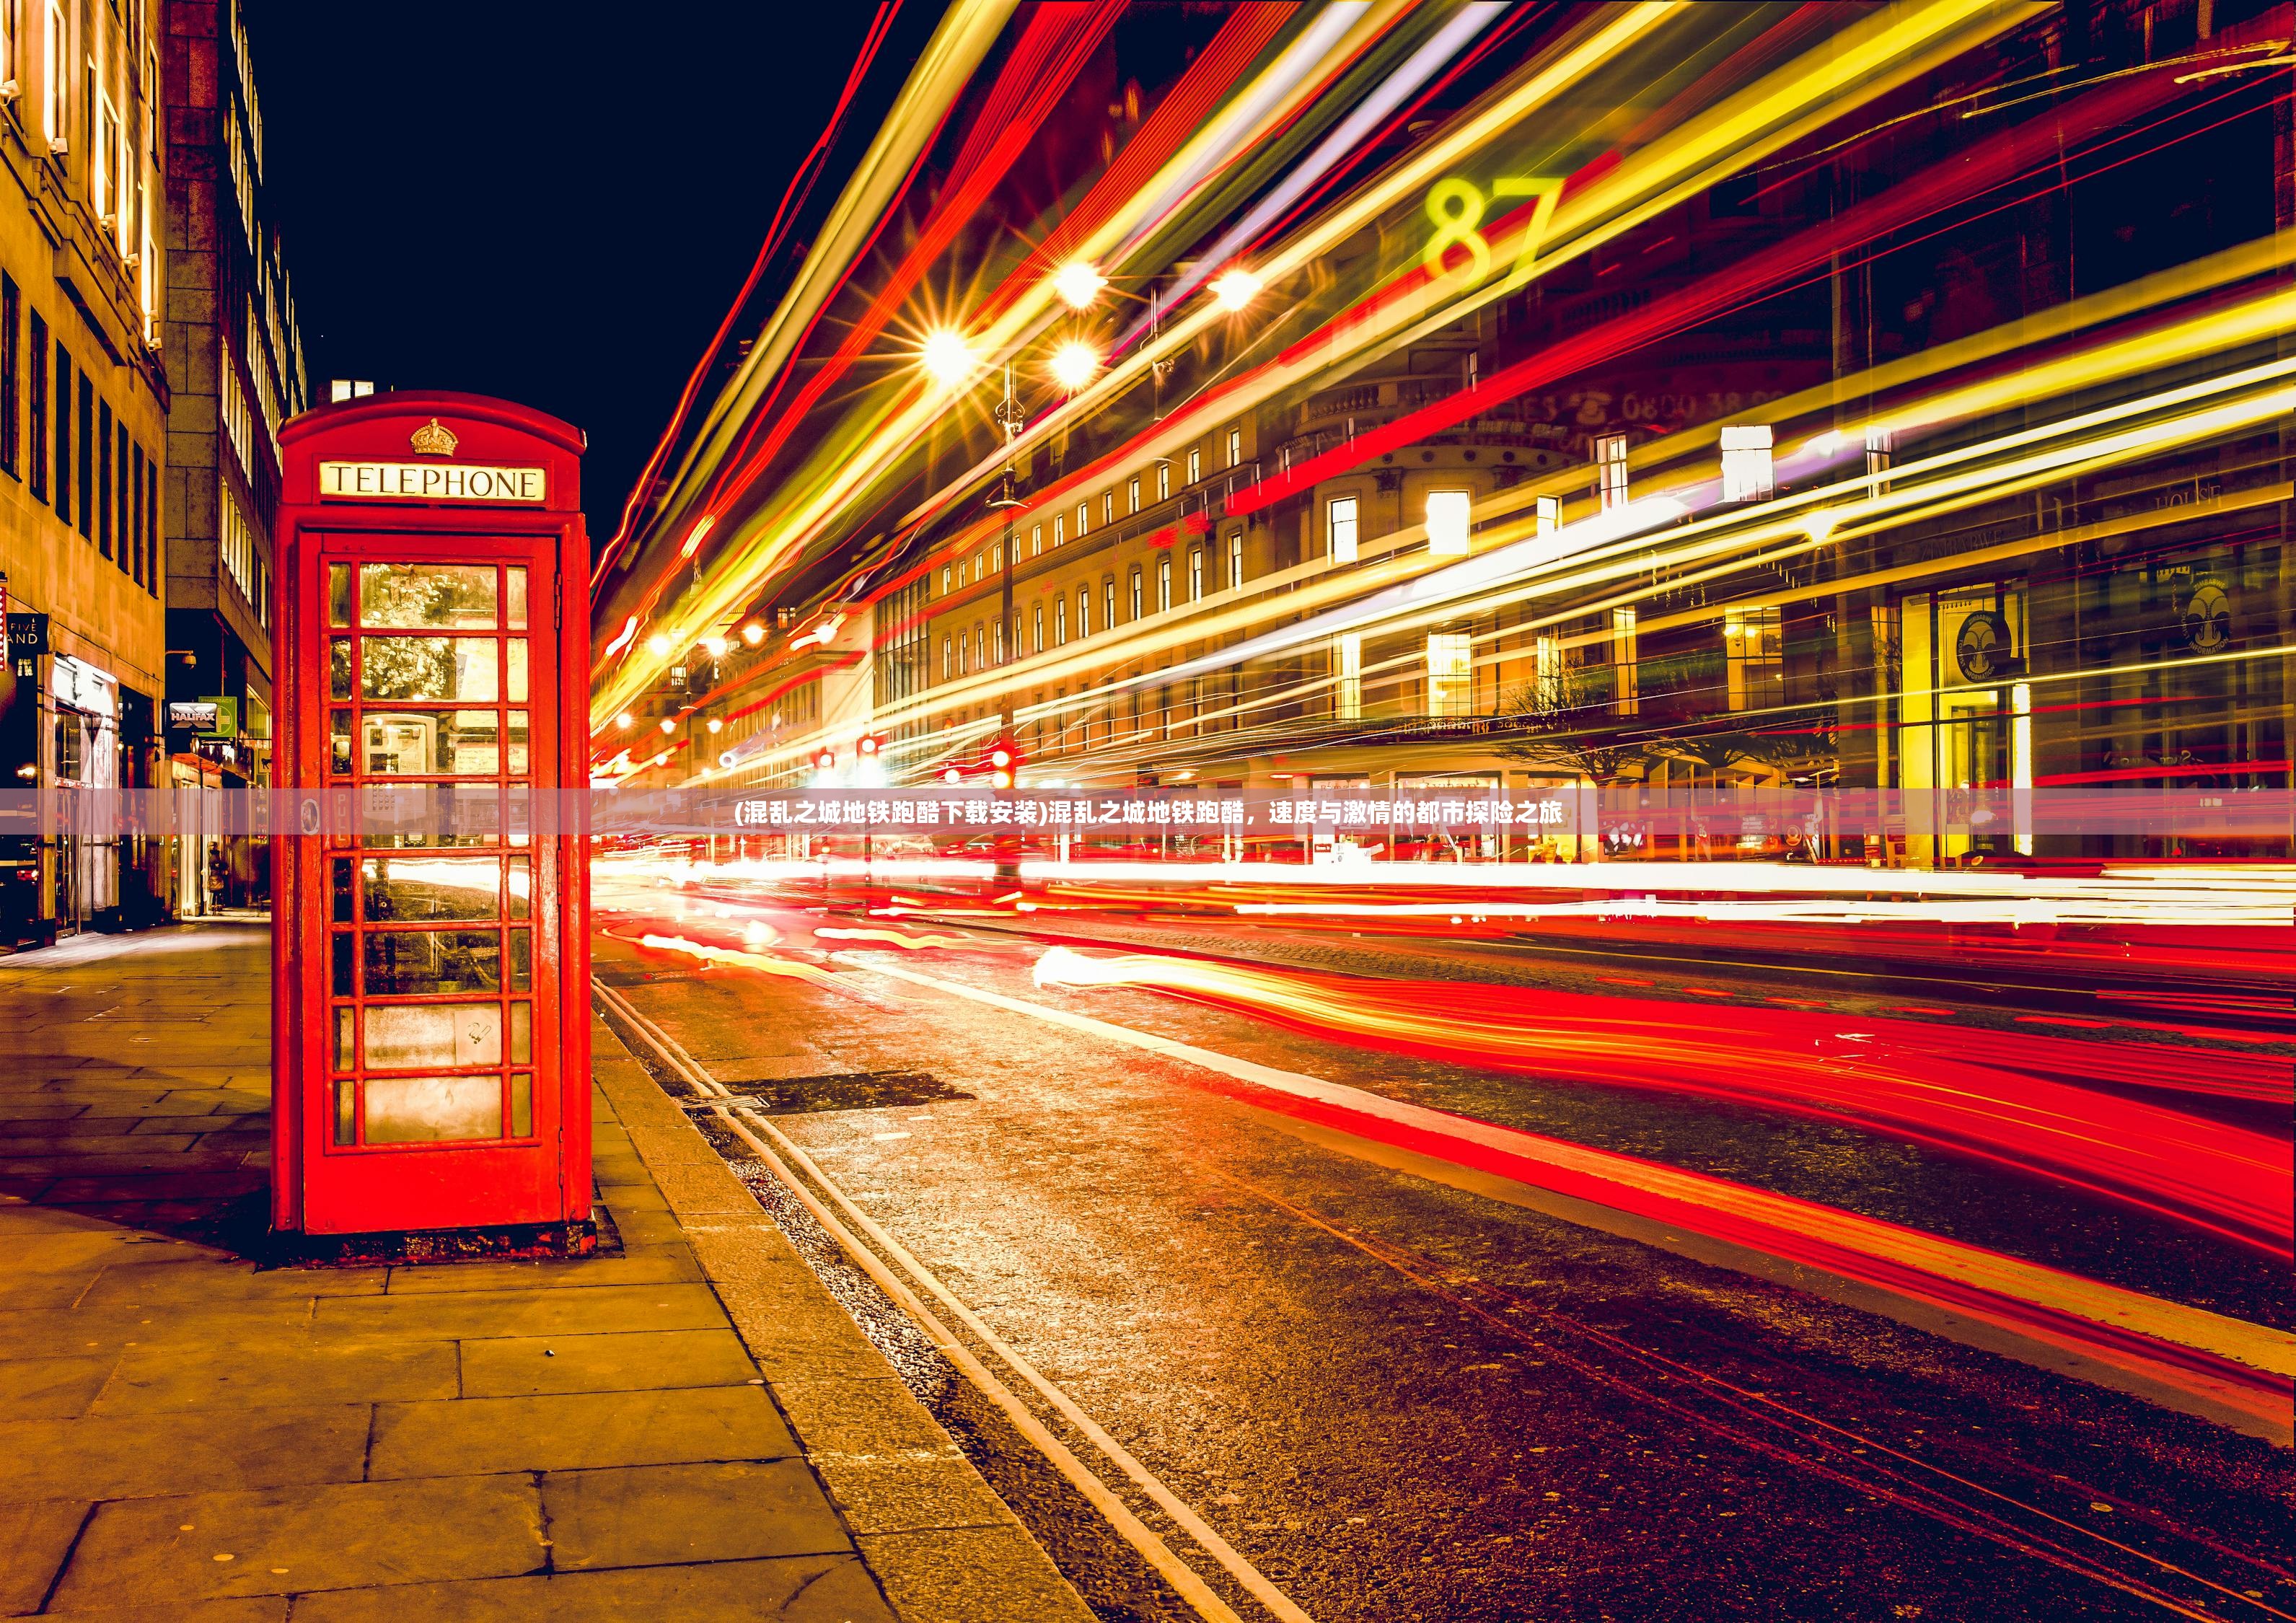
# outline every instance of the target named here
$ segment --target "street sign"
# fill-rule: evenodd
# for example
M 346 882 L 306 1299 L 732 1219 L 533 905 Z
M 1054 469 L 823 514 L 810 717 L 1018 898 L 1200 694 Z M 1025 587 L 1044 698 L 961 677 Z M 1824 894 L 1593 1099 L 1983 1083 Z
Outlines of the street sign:
M 12 661 L 34 659 L 51 652 L 49 619 L 46 613 L 12 613 L 6 615 L 8 657 Z

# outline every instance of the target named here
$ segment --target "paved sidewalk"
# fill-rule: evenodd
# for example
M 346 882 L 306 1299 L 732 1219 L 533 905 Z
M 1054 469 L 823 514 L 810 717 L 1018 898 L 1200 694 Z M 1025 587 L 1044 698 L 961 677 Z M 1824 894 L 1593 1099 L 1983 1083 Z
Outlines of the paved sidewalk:
M 497 1619 L 786 1619 L 797 1623 L 948 1623 L 1090 1619 L 1082 1603 L 676 1106 L 598 1026 L 596 1176 L 624 1252 L 577 1261 L 260 1271 L 236 1253 L 261 1231 L 267 1173 L 267 945 L 262 927 L 222 922 L 0 958 L 0 1616 L 231 1623 Z

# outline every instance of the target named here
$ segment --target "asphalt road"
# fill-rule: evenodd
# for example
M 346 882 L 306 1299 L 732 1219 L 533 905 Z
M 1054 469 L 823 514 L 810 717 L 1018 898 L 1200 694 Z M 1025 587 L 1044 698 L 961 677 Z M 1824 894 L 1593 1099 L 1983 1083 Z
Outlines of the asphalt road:
M 2287 1453 L 2259 1439 L 1800 1290 L 1418 1176 L 1207 1085 L 1202 1068 L 867 970 L 875 962 L 1425 1104 L 1824 1201 L 2260 1323 L 2288 1323 L 2284 1270 L 2155 1217 L 1846 1126 L 1709 1102 L 1574 1086 L 1378 1052 L 1143 990 L 1039 990 L 1025 921 L 920 952 L 811 933 L 866 922 L 752 899 L 616 897 L 601 889 L 598 975 L 730 1088 L 815 1078 L 768 1094 L 775 1125 L 850 1200 L 1308 1616 L 1320 1619 L 2273 1618 L 2296 1613 Z M 739 1139 L 713 1127 L 721 1146 L 1106 1619 L 1191 1614 L 840 1252 Z M 1038 1413 L 1249 1619 L 1268 1615 L 1058 1415 Z M 775 964 L 828 963 L 834 983 L 633 944 L 646 932 L 744 947 Z M 947 1093 L 924 1103 L 882 1103 L 883 1074 L 923 1072 Z M 1796 971 L 1765 965 L 1749 996 L 1769 996 Z M 1866 996 L 1802 974 L 1808 998 Z M 1635 995 L 1667 996 L 1664 965 Z M 1579 971 L 1562 954 L 1531 977 Z

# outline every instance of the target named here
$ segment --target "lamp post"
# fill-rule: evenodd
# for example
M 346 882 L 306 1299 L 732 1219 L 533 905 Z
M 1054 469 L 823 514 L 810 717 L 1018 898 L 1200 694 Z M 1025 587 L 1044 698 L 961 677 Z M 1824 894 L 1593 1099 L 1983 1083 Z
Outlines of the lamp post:
M 1014 619 L 1015 534 L 1014 512 L 1021 503 L 1016 489 L 1016 472 L 1011 458 L 1012 447 L 1026 425 L 1026 415 L 1014 393 L 1012 365 L 1004 365 L 1004 394 L 994 409 L 994 418 L 1004 434 L 1007 460 L 990 504 L 1002 510 L 1000 619 L 996 645 L 1004 646 L 1006 663 L 1019 657 L 1018 629 Z M 1012 745 L 1014 717 L 1012 688 L 1008 683 L 999 690 L 999 735 L 1008 749 Z M 1018 849 L 1008 865 L 1001 850 L 996 865 L 998 880 L 1018 877 Z M 1004 644 L 1008 629 L 1012 641 Z

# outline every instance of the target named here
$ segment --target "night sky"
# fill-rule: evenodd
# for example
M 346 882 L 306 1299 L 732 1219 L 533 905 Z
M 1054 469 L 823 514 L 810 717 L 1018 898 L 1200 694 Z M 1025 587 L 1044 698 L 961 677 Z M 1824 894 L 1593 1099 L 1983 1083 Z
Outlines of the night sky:
M 317 403 L 333 375 L 373 379 L 378 387 L 445 388 L 511 398 L 565 418 L 590 435 L 583 496 L 594 545 L 612 534 L 625 497 L 694 364 L 746 275 L 789 176 L 825 124 L 874 8 L 854 0 L 809 6 L 727 3 L 591 7 L 556 0 L 476 0 L 425 8 L 373 0 L 244 0 L 265 134 L 266 206 L 283 234 Z M 909 41 L 897 35 L 876 66 L 898 85 Z M 857 116 L 846 138 L 869 133 Z M 833 196 L 833 172 L 815 191 Z

